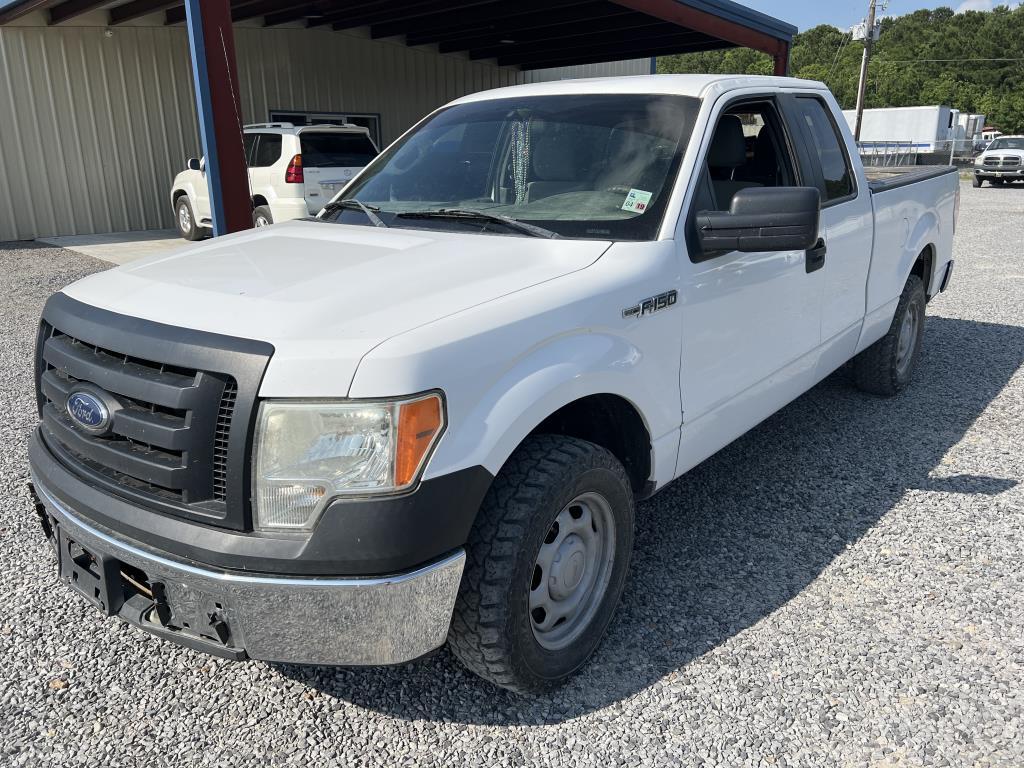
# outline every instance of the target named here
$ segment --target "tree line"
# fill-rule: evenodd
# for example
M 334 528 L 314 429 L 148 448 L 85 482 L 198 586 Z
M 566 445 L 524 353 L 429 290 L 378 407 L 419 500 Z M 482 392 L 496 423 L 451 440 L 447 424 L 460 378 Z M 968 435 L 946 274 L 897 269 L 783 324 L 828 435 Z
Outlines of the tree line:
M 965 112 L 986 114 L 988 123 L 1007 133 L 1024 133 L 1024 4 L 1012 9 L 1002 6 L 987 12 L 969 11 L 959 14 L 946 7 L 883 19 L 869 67 L 866 91 L 867 108 L 946 104 Z M 863 46 L 860 41 L 851 41 L 849 33 L 826 24 L 795 35 L 791 55 L 792 76 L 822 81 L 829 86 L 844 109 L 854 108 Z M 657 71 L 667 73 L 721 73 L 772 74 L 772 61 L 767 55 L 743 48 L 659 57 Z

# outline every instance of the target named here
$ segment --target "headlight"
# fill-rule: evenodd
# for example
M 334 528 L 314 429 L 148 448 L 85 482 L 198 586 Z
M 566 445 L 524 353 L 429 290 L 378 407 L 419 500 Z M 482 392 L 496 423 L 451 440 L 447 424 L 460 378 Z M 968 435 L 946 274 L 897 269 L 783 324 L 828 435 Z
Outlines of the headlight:
M 974 160 L 975 165 L 983 165 L 984 163 L 984 158 L 980 156 Z
M 432 394 L 412 399 L 382 402 L 266 401 L 261 405 L 256 429 L 253 492 L 256 525 L 262 529 L 310 530 L 327 504 L 336 497 L 393 493 L 413 486 L 445 426 L 441 396 Z

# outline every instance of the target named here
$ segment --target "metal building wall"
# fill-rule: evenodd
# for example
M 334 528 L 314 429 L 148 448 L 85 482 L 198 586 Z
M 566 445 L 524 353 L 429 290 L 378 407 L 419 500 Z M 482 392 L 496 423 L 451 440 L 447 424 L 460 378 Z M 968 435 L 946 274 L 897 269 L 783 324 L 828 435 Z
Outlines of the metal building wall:
M 0 241 L 70 234 L 84 234 L 171 227 L 172 219 L 168 198 L 171 182 L 186 158 L 200 154 L 187 41 L 183 27 L 121 26 L 108 37 L 102 25 L 45 27 L 41 22 L 0 28 Z M 373 41 L 361 34 L 291 28 L 235 27 L 244 121 L 265 121 L 271 108 L 381 113 L 383 138 L 387 143 L 432 109 L 464 93 L 523 82 L 605 74 L 642 74 L 649 71 L 649 60 L 528 72 L 406 46 L 396 41 Z

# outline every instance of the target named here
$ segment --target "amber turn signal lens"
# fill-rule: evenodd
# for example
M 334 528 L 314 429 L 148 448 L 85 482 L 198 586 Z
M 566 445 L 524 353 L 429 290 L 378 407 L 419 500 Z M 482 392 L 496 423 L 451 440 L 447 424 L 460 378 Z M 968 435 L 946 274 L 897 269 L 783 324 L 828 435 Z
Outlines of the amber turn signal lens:
M 410 484 L 416 477 L 424 460 L 440 433 L 443 424 L 442 405 L 438 395 L 431 395 L 422 399 L 402 404 L 399 411 L 395 465 L 395 485 L 400 488 Z

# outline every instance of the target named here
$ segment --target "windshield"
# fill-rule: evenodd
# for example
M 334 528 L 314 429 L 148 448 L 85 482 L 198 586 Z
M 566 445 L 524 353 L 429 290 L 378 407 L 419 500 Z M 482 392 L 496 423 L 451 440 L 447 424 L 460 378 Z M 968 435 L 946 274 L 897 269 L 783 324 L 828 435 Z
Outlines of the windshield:
M 1024 137 L 1019 138 L 999 138 L 994 140 L 987 149 L 990 150 L 1024 149 Z
M 405 138 L 391 146 L 341 195 L 371 207 L 388 226 L 519 234 L 524 232 L 501 224 L 500 216 L 528 223 L 563 237 L 645 241 L 656 237 L 699 106 L 698 99 L 676 96 L 604 94 L 510 98 L 457 105 L 436 113 Z M 346 223 L 372 225 L 358 206 L 329 207 L 323 218 Z M 487 217 L 469 215 L 465 212 L 486 212 Z M 441 214 L 458 210 L 459 216 Z

